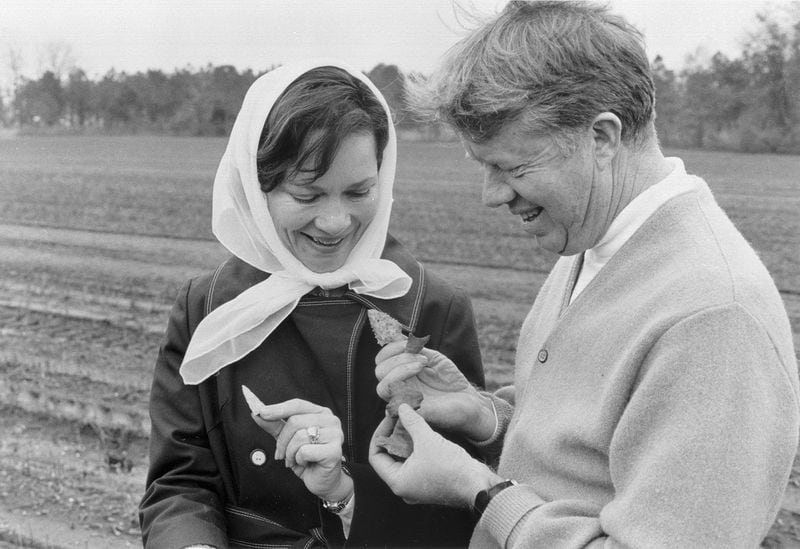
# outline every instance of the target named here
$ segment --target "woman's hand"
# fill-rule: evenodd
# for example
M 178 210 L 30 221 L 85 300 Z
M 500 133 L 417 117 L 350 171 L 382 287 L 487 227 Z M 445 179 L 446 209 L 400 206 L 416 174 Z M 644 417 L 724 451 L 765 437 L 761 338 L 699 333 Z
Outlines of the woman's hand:
M 266 421 L 285 420 L 285 425 L 276 437 L 275 460 L 284 460 L 286 465 L 303 481 L 309 491 L 324 500 L 335 501 L 343 499 L 352 493 L 353 489 L 352 479 L 342 470 L 342 447 L 344 436 L 339 419 L 329 409 L 301 399 L 294 399 L 280 403 L 264 406 L 257 415 L 253 415 L 254 420 L 268 432 Z
M 422 393 L 424 398 L 418 411 L 427 421 L 439 428 L 460 433 L 473 440 L 480 441 L 488 439 L 493 434 L 496 424 L 496 420 L 493 407 L 489 398 L 480 394 L 468 381 L 451 360 L 441 353 L 425 348 L 418 354 L 405 353 L 405 341 L 396 341 L 384 346 L 376 357 L 376 375 L 379 381 L 377 388 L 378 396 L 388 401 L 391 396 L 390 385 L 400 381 L 407 383 Z
M 447 440 L 431 429 L 424 419 L 405 403 L 399 407 L 399 419 L 413 440 L 413 453 L 404 461 L 397 461 L 376 444 L 376 437 L 389 435 L 393 427 L 393 419 L 385 418 L 375 431 L 370 445 L 369 460 L 373 468 L 394 493 L 409 503 L 427 503 L 461 507 L 471 506 L 477 493 L 503 480 L 485 465 L 470 457 L 463 448 Z

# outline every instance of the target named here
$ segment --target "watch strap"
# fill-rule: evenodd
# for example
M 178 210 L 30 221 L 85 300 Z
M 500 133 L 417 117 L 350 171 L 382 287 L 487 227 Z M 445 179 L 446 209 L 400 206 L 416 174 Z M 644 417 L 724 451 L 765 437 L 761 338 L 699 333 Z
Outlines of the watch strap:
M 352 493 L 345 498 L 341 500 L 335 501 L 322 500 L 322 505 L 324 509 L 334 514 L 338 514 L 342 512 L 347 506 L 353 498 L 354 493 Z
M 477 517 L 481 516 L 492 499 L 506 488 L 519 484 L 510 478 L 498 483 L 485 490 L 481 490 L 476 496 L 473 508 L 474 513 Z

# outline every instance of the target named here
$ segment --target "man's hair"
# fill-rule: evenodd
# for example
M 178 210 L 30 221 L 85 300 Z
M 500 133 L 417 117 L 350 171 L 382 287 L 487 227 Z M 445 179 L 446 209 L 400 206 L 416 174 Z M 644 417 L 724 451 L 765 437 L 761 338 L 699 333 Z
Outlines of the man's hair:
M 629 143 L 643 139 L 654 116 L 654 86 L 641 34 L 621 17 L 611 14 L 606 7 L 580 1 L 530 1 L 512 0 L 501 13 L 463 39 L 451 49 L 438 73 L 426 81 L 417 82 L 410 91 L 411 104 L 429 119 L 444 121 L 470 141 L 481 142 L 494 138 L 506 123 L 519 119 L 531 133 L 552 136 L 558 143 L 587 127 L 600 112 L 613 112 L 622 122 L 622 140 Z
M 313 69 L 305 73 L 289 85 L 274 104 L 266 120 L 259 142 L 257 157 L 257 174 L 262 191 L 268 193 L 287 178 L 298 174 L 301 170 L 310 173 L 312 181 L 324 175 L 330 167 L 342 141 L 350 135 L 365 133 L 375 136 L 378 167 L 381 165 L 383 151 L 388 141 L 388 116 L 383 106 L 366 84 L 343 69 L 325 66 Z M 313 162 L 310 170 L 305 167 L 308 161 Z

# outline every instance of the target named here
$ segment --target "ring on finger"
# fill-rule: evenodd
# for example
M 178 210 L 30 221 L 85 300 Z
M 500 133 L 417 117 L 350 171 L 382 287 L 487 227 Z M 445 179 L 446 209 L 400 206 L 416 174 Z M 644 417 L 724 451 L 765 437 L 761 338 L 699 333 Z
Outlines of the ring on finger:
M 311 426 L 306 429 L 309 439 L 310 444 L 319 444 L 319 427 L 315 426 Z

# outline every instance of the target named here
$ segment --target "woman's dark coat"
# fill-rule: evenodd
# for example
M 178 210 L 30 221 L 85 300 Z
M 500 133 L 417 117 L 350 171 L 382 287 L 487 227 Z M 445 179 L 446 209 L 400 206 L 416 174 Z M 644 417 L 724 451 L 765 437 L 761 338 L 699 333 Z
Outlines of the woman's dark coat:
M 355 484 L 356 504 L 347 547 L 466 546 L 474 524 L 467 510 L 406 504 L 391 493 L 368 464 L 368 446 L 374 430 L 384 416 L 385 403 L 377 396 L 374 358 L 379 348 L 367 321 L 366 308 L 375 308 L 390 314 L 417 335 L 431 335 L 428 347 L 439 350 L 452 359 L 472 383 L 482 387 L 484 380 L 471 306 L 467 296 L 426 271 L 396 240 L 389 236 L 383 257 L 393 260 L 414 279 L 407 296 L 389 301 L 351 293 L 334 298 L 317 291 L 303 297 L 295 311 L 255 350 L 198 386 L 185 386 L 177 372 L 192 333 L 204 315 L 269 276 L 234 257 L 225 262 L 213 273 L 193 279 L 182 288 L 169 320 L 165 338 L 157 360 L 151 394 L 151 450 L 146 492 L 139 508 L 145 547 L 160 549 L 178 548 L 193 544 L 207 544 L 218 547 L 304 547 L 345 545 L 340 518 L 322 509 L 319 501 L 282 462 L 274 460 L 274 439 L 255 424 L 242 394 L 241 385 L 246 385 L 266 404 L 300 398 L 328 407 L 340 418 L 345 437 L 343 452 Z

